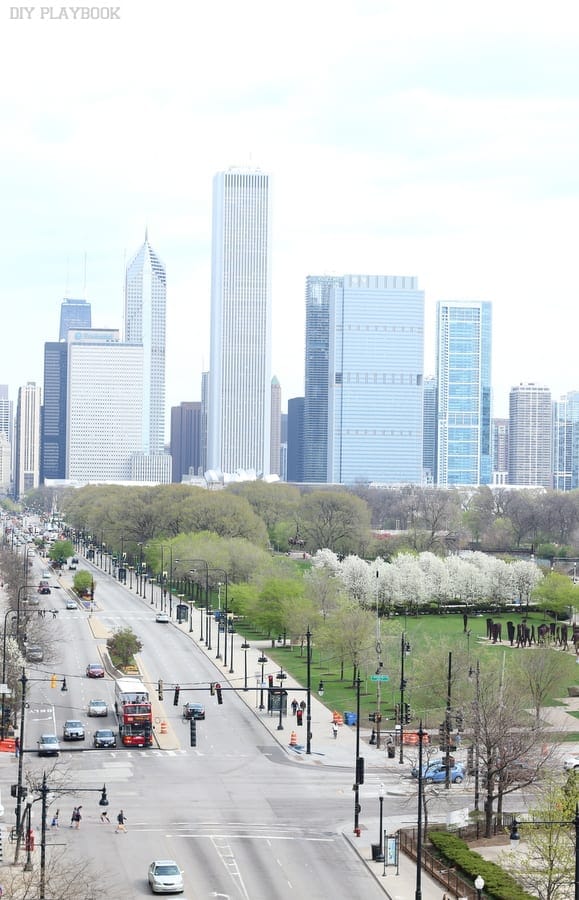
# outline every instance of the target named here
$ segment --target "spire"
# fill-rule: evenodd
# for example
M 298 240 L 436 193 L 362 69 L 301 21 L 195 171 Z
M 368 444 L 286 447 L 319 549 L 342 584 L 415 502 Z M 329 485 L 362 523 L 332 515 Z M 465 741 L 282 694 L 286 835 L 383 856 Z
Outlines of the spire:
M 148 243 L 148 226 L 146 226 L 145 231 L 145 243 Z

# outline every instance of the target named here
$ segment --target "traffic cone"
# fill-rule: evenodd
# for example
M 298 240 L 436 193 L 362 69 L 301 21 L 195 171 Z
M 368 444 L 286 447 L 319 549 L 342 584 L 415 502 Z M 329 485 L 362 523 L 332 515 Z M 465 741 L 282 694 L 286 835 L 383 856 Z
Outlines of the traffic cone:
M 295 731 L 292 731 L 290 737 L 290 741 L 289 746 L 292 747 L 297 746 L 297 735 Z

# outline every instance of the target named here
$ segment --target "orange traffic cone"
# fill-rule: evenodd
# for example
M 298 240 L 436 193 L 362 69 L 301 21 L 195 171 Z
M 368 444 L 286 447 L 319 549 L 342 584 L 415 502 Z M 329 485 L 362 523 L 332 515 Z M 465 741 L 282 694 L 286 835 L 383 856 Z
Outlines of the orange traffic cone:
M 290 737 L 290 741 L 289 746 L 292 747 L 297 746 L 297 735 L 295 731 L 292 731 Z
M 162 720 L 160 728 L 160 733 L 163 734 L 167 734 L 167 724 L 164 720 L 163 722 Z

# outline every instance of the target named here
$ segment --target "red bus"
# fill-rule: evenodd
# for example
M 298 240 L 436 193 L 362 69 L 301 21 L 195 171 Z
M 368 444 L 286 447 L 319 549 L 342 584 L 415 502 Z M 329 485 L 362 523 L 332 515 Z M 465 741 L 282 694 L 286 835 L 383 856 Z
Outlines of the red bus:
M 121 678 L 115 682 L 115 708 L 119 722 L 119 734 L 122 745 L 127 746 L 149 747 L 153 744 L 152 723 L 152 709 L 149 694 L 143 683 L 136 679 L 128 678 Z

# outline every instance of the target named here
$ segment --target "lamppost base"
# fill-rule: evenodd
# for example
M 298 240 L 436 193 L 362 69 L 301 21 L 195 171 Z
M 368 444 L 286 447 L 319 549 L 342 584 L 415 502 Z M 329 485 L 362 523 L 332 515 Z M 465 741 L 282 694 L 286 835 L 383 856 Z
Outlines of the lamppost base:
M 277 728 L 277 730 L 284 730 L 284 726 L 282 725 L 278 725 Z
M 33 871 L 33 865 L 31 861 L 27 859 L 27 861 L 23 867 L 23 871 L 25 872 L 29 872 Z

